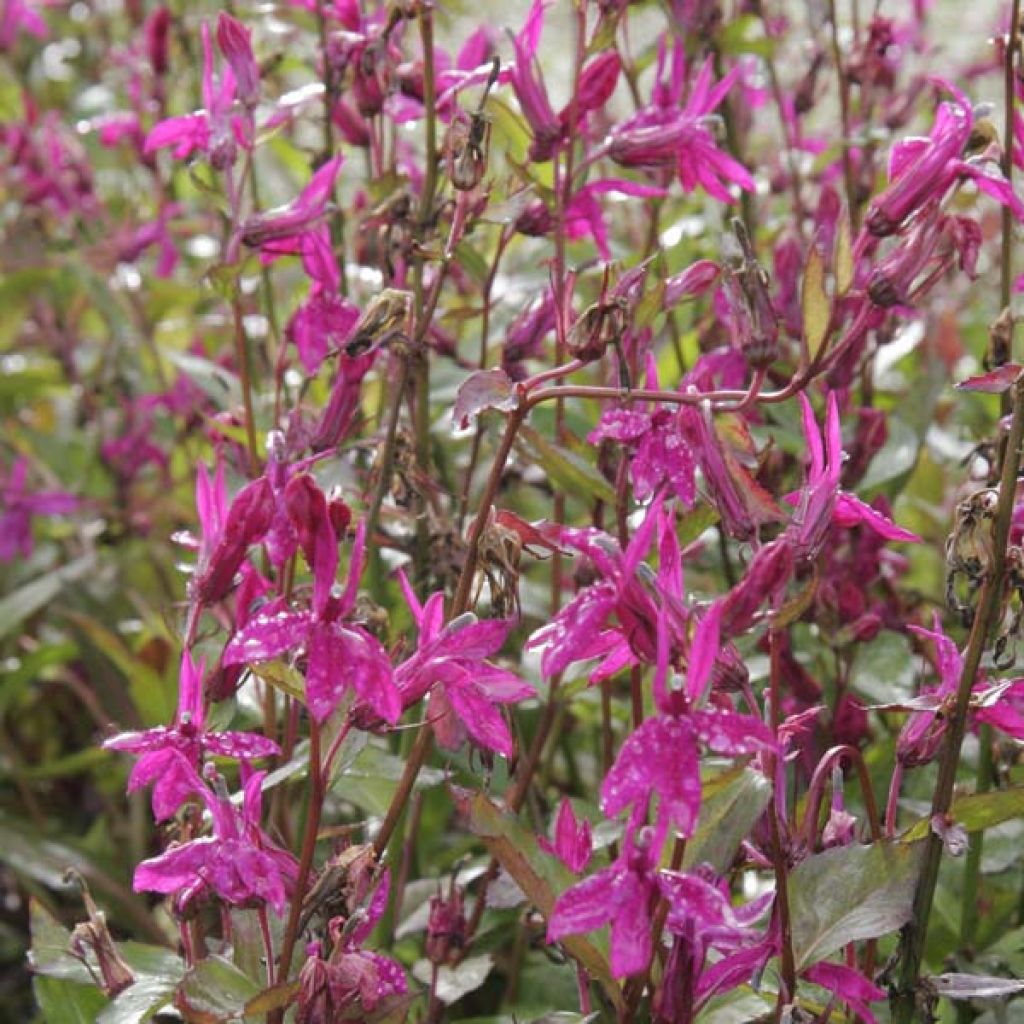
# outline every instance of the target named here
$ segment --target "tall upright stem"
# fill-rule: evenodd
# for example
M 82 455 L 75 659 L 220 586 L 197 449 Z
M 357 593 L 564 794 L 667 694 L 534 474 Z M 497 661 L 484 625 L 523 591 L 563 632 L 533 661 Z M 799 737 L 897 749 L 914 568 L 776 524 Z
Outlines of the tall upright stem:
M 1011 188 L 1014 168 L 1013 154 L 1016 58 L 1018 50 L 1020 12 L 1020 0 L 1012 0 L 1010 22 L 1004 58 L 1004 113 L 1002 171 Z M 1000 295 L 1002 308 L 1009 306 L 1011 301 L 1013 264 L 1012 257 L 1013 231 L 1013 211 L 1005 204 L 1002 208 L 1001 267 Z
M 984 830 L 970 836 L 970 846 L 966 858 L 961 911 L 961 928 L 960 941 L 962 949 L 969 954 L 975 945 L 979 920 L 978 896 L 984 841 Z M 1002 158 L 1002 171 L 1011 187 L 1014 167 L 1013 150 L 1015 94 L 1015 78 L 1020 0 L 1013 0 L 1004 59 L 1004 150 Z M 1002 211 L 1001 261 L 1000 272 L 1000 308 L 1005 311 L 1011 304 L 1013 273 L 1012 247 L 1013 213 L 1007 206 Z M 993 774 L 992 727 L 986 724 L 979 730 L 979 754 L 976 781 L 976 793 L 983 793 L 990 788 Z M 1008 357 L 1013 359 L 1013 320 L 1011 315 L 1010 322 L 1011 342 Z M 1004 399 L 1004 413 L 1008 410 Z
M 426 341 L 432 309 L 426 309 L 424 281 L 425 257 L 417 254 L 413 268 L 414 312 L 416 327 L 415 336 L 422 340 L 412 353 L 415 401 L 414 440 L 417 469 L 424 475 L 429 475 L 431 458 L 430 443 L 430 369 Z M 418 240 L 423 243 L 431 221 L 437 184 L 438 149 L 437 145 L 436 90 L 433 29 L 433 12 L 431 3 L 426 2 L 421 5 L 419 21 L 423 55 L 423 90 L 425 153 L 424 179 L 420 199 L 417 228 Z M 416 526 L 415 566 L 416 584 L 422 586 L 426 571 L 429 545 L 429 522 L 421 507 Z
M 954 708 L 949 718 L 931 810 L 932 816 L 945 816 L 950 810 L 966 725 L 970 698 L 991 627 L 997 621 L 1003 587 L 1006 552 L 1021 456 L 1021 442 L 1024 437 L 1024 379 L 1014 385 L 1011 428 L 1001 474 L 999 498 L 993 534 L 993 562 L 981 590 L 965 655 Z M 892 999 L 892 1024 L 910 1024 L 914 1017 L 916 992 L 926 935 L 944 846 L 941 838 L 932 831 L 927 840 L 911 918 L 901 934 L 900 947 L 901 967 L 898 987 Z

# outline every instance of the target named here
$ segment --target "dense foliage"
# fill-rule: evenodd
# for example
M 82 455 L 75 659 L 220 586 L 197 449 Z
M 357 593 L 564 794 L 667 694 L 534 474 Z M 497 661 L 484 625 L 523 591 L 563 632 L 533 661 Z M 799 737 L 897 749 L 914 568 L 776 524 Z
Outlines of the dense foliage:
M 1024 680 L 1015 674 L 1024 606 L 1024 498 L 1018 504 L 1024 389 L 1014 336 L 1016 162 L 1024 166 L 1019 0 L 962 15 L 941 4 L 552 0 L 494 6 L 409 0 L 287 0 L 263 4 L 3 0 L 0 4 L 0 410 L 0 641 L 0 885 L 4 894 L 0 1017 L 54 1022 L 617 1021 L 1007 1020 L 1023 987 Z

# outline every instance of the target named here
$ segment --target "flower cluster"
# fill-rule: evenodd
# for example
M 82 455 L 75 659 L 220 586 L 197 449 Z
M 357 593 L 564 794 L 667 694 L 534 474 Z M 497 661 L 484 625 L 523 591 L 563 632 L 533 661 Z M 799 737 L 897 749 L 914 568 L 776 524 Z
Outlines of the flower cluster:
M 1020 25 L 1005 25 L 986 60 L 934 76 L 928 7 L 800 20 L 768 5 L 537 0 L 453 17 L 432 0 L 302 0 L 215 13 L 162 3 L 87 6 L 11 0 L 0 10 L 0 52 L 20 84 L 4 90 L 3 121 L 0 522 L 5 648 L 3 832 L 15 850 L 10 872 L 49 886 L 62 847 L 41 845 L 49 805 L 79 831 L 68 861 L 117 905 L 113 932 L 82 882 L 87 917 L 64 939 L 40 901 L 31 914 L 40 1007 L 72 1006 L 76 1019 L 149 1019 L 169 1005 L 186 1020 L 398 1021 L 559 1015 L 679 1024 L 720 1019 L 873 1019 L 886 998 L 896 1024 L 949 998 L 1017 993 L 1007 979 L 937 972 L 940 952 L 976 972 L 1012 969 L 994 935 L 1019 908 L 987 875 L 983 832 L 1019 815 L 1024 682 L 1014 671 L 1024 612 L 1024 501 L 1017 486 L 1024 428 L 1024 368 L 1014 360 L 1013 233 L 1024 212 L 1013 171 L 1024 166 Z M 927 931 L 941 857 L 972 851 L 944 900 L 963 899 L 961 935 Z M 983 364 L 954 406 L 943 386 L 973 361 Z M 1006 140 L 987 107 L 1005 81 Z M 123 928 L 173 950 L 118 942 Z

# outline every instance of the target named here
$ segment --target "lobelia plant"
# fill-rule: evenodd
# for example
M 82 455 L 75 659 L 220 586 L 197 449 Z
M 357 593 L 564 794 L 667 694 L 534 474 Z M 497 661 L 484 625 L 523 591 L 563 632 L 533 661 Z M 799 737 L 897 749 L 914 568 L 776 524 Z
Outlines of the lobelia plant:
M 1015 659 L 1024 613 L 1024 498 L 1017 495 L 1024 427 L 1024 360 L 1016 363 L 1014 247 L 1024 124 L 1019 1 L 991 5 L 980 39 L 948 46 L 945 4 L 797 11 L 783 4 L 526 0 L 492 12 L 422 0 L 291 0 L 259 8 L 133 2 L 93 7 L 11 0 L 0 11 L 2 181 L 4 422 L 0 475 L 0 559 L 7 565 L 2 622 L 0 879 L 11 914 L 4 971 L 32 986 L 0 986 L 0 1007 L 19 1019 L 223 1022 L 569 1020 L 637 1022 L 994 1020 L 1021 991 L 1024 689 Z

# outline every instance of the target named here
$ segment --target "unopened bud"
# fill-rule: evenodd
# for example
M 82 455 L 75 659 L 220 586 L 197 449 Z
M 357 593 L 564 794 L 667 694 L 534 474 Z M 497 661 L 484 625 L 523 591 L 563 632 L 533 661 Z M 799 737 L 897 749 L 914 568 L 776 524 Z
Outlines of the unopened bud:
M 427 958 L 433 963 L 440 966 L 450 963 L 461 951 L 465 943 L 467 925 L 461 889 L 453 879 L 449 895 L 445 898 L 439 890 L 431 900 L 426 936 L 425 951 Z
M 216 34 L 218 45 L 234 74 L 239 98 L 244 105 L 250 107 L 255 106 L 259 98 L 259 68 L 255 60 L 251 44 L 251 32 L 239 21 L 230 15 L 222 11 L 218 18 Z

